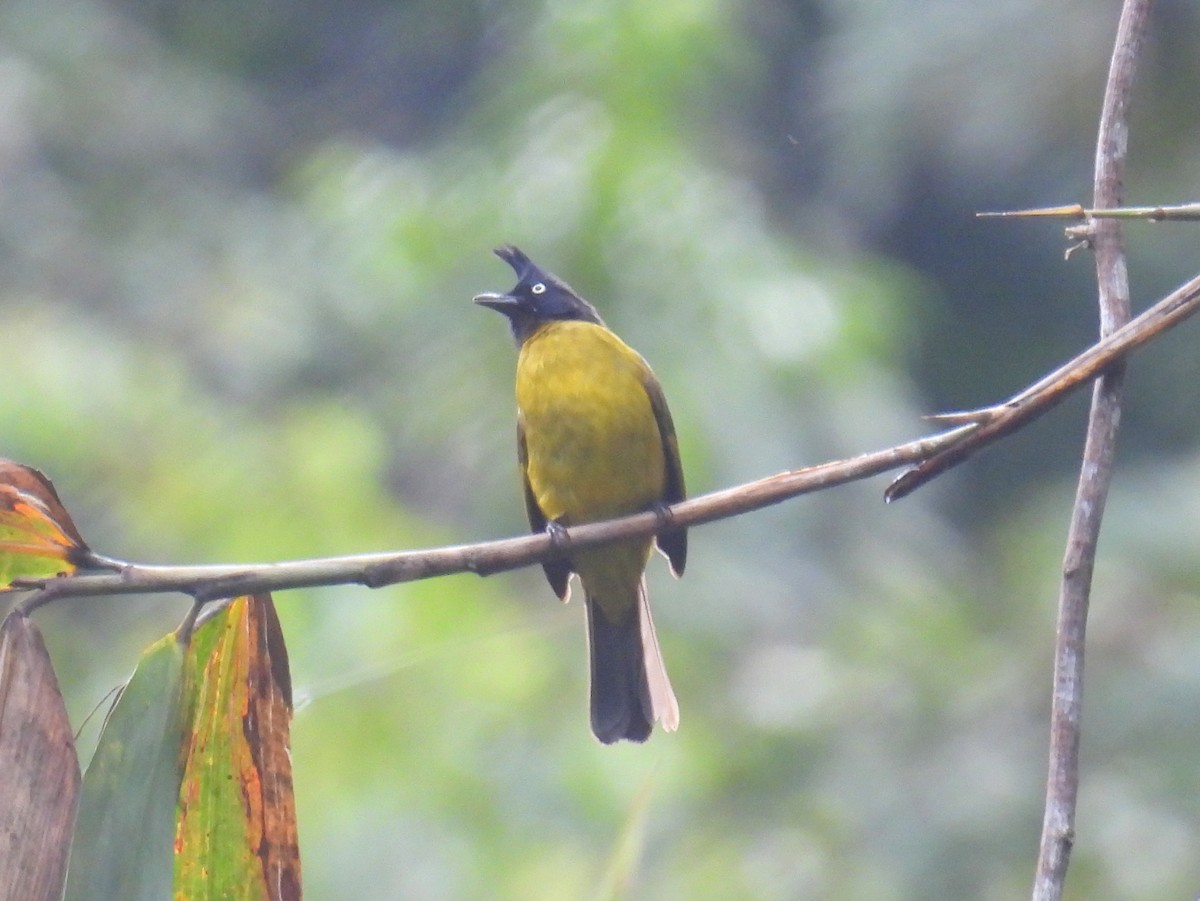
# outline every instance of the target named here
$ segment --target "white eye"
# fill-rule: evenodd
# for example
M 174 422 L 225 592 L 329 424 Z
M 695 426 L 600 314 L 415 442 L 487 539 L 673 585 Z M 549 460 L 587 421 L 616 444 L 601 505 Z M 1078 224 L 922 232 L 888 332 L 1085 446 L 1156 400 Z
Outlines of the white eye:
M 537 283 L 532 286 L 531 290 L 533 294 L 538 295 L 545 293 L 546 287 L 544 283 Z

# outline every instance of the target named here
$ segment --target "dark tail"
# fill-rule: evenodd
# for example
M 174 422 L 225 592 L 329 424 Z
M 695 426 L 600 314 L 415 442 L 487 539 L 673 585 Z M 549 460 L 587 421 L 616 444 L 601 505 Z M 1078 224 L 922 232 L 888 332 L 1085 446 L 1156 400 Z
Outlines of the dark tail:
M 642 743 L 649 737 L 654 721 L 660 719 L 668 732 L 678 725 L 678 707 L 665 670 L 651 619 L 643 580 L 639 586 L 638 611 L 628 610 L 622 622 L 612 623 L 600 605 L 589 596 L 586 601 L 591 670 L 590 708 L 592 730 L 599 741 L 609 744 L 623 739 Z

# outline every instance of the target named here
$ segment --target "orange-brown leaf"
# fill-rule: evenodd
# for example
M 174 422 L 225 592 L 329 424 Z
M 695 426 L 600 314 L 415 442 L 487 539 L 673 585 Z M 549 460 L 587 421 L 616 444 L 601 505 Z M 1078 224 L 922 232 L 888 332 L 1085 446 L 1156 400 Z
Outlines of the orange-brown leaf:
M 43 578 L 72 572 L 88 559 L 89 550 L 59 498 L 50 480 L 37 470 L 9 460 L 0 459 L 0 591 L 9 588 L 14 580 Z

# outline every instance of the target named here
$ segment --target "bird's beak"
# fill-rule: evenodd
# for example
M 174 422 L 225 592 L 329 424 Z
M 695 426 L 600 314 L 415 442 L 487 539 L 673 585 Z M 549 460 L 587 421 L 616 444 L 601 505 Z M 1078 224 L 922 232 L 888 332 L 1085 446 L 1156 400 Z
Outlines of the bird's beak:
M 521 305 L 521 300 L 513 295 L 493 293 L 482 293 L 473 298 L 474 303 L 490 308 L 502 313 L 506 313 Z

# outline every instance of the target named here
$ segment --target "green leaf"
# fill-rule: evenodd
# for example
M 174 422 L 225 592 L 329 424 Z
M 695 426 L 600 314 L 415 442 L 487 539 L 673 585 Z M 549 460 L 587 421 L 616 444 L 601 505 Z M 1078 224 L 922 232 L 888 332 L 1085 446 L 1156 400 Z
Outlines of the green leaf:
M 195 901 L 203 899 L 295 899 L 300 897 L 300 868 L 289 747 L 291 696 L 286 650 L 270 595 L 238 598 L 196 630 L 188 660 L 195 714 L 180 793 L 180 812 L 176 842 L 176 896 Z
M 173 633 L 149 647 L 107 719 L 96 750 L 84 776 L 83 789 L 67 881 L 66 901 L 163 901 L 172 897 L 174 818 L 181 774 L 180 745 L 182 682 L 184 653 Z

